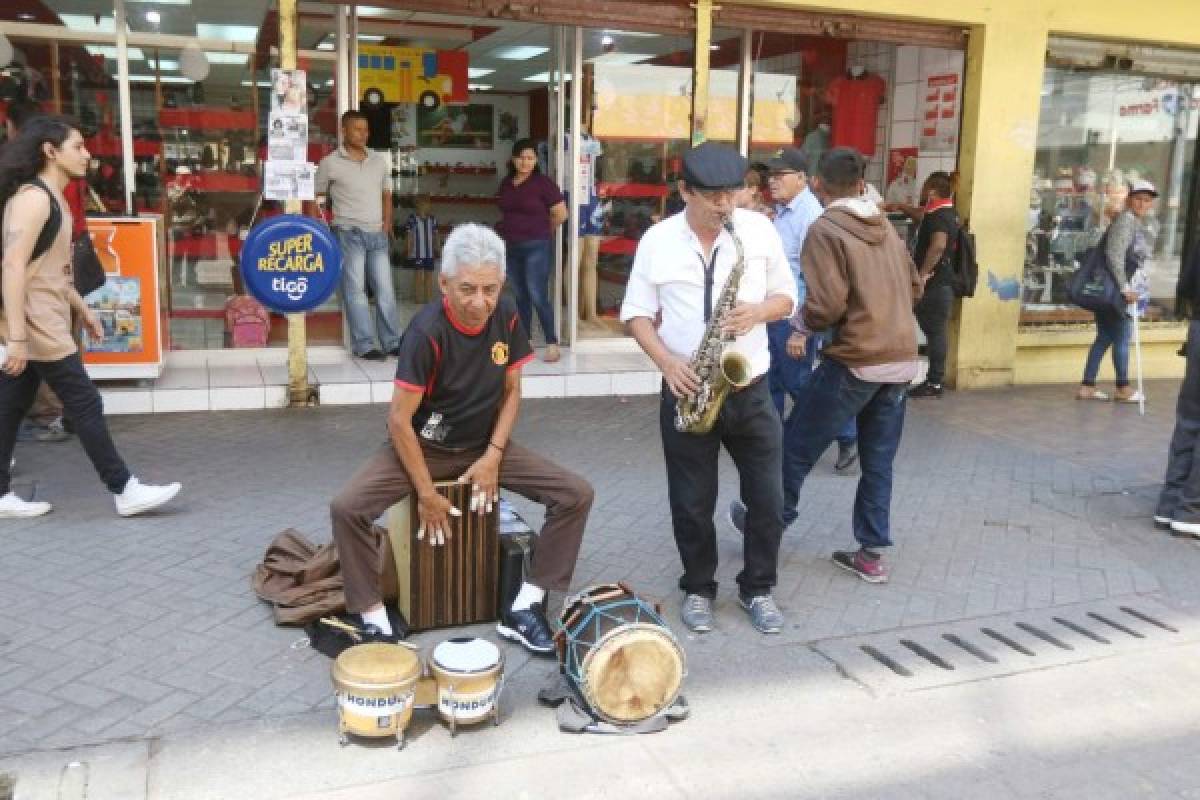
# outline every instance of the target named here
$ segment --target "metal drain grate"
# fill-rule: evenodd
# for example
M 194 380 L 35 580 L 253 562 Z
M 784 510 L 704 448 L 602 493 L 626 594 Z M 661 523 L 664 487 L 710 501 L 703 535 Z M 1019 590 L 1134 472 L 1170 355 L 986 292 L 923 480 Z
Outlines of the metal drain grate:
M 874 689 L 918 690 L 1097 658 L 1138 649 L 1165 646 L 1200 639 L 1200 626 L 1154 600 L 1142 597 L 1060 607 L 976 619 L 817 642 L 812 647 L 839 665 L 848 675 Z

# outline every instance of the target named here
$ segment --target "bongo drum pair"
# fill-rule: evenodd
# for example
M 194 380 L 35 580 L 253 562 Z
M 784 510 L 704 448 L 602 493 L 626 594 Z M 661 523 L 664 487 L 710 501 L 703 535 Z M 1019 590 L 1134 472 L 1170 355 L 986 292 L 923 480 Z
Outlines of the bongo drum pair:
M 566 679 L 598 717 L 613 724 L 634 724 L 650 718 L 670 707 L 677 698 L 686 669 L 685 656 L 674 635 L 662 619 L 661 610 L 645 601 L 624 584 L 606 584 L 592 587 L 566 599 L 560 619 L 561 627 L 555 637 L 561 670 Z
M 463 636 L 442 642 L 432 651 L 428 666 L 428 676 L 423 675 L 420 654 L 413 645 L 375 643 L 356 645 L 342 652 L 332 666 L 332 676 L 338 703 L 340 745 L 349 744 L 349 735 L 373 738 L 396 736 L 399 748 L 404 748 L 406 731 L 415 706 L 433 707 L 440 718 L 450 726 L 452 736 L 456 735 L 458 725 L 478 723 L 490 717 L 495 725 L 499 725 L 499 697 L 503 687 L 503 655 L 496 645 L 484 639 Z

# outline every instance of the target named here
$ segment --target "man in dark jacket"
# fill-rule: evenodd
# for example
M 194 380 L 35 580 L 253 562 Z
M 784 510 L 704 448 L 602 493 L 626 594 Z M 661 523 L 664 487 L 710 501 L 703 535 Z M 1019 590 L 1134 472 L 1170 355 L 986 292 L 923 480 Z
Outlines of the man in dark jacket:
M 917 352 L 912 307 L 921 294 L 921 279 L 903 243 L 875 204 L 861 199 L 865 162 L 853 148 L 835 148 L 821 157 L 814 188 L 826 209 L 810 228 L 800 257 L 808 290 L 804 304 L 793 318 L 794 333 L 788 343 L 789 354 L 803 354 L 812 332 L 834 329 L 833 342 L 823 350 L 824 358 L 785 426 L 783 475 L 785 526 L 795 520 L 799 492 L 812 466 L 850 419 L 857 420 L 861 471 L 853 515 L 853 531 L 860 549 L 833 553 L 834 562 L 868 582 L 881 583 L 888 577 L 878 550 L 890 546 L 890 506 L 894 458 L 902 435 L 907 387 L 917 372 Z

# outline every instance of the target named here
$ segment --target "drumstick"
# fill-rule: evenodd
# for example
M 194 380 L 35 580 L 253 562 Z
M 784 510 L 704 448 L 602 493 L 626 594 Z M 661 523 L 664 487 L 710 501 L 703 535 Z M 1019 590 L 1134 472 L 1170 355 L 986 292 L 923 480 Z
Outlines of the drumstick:
M 335 618 L 326 617 L 319 620 L 324 625 L 341 630 L 350 634 L 354 641 L 361 641 L 362 635 L 362 631 L 356 627 Z
M 350 634 L 355 641 L 361 641 L 363 632 L 361 629 L 337 619 L 328 617 L 318 620 L 322 623 L 328 626 L 342 630 Z M 419 646 L 408 642 L 398 641 L 395 644 L 414 651 L 419 651 Z

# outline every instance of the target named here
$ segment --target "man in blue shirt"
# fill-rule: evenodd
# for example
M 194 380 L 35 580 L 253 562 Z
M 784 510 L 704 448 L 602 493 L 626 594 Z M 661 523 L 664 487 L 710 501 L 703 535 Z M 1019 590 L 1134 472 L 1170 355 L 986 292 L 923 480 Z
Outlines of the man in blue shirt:
M 803 304 L 806 292 L 805 280 L 801 269 L 800 255 L 809 226 L 823 213 L 823 207 L 808 185 L 809 161 L 804 151 L 797 148 L 782 148 L 768 164 L 770 194 L 776 205 L 774 224 L 783 242 L 786 255 L 797 286 L 799 304 Z M 791 396 L 793 404 L 809 380 L 819 358 L 820 341 L 814 343 L 799 360 L 787 354 L 786 345 L 791 332 L 788 320 L 769 323 L 767 328 L 771 358 L 770 370 L 768 374 L 771 396 L 782 419 L 784 414 L 785 396 Z M 857 462 L 856 429 L 852 419 L 838 437 L 839 455 L 834 469 L 838 474 L 851 475 L 855 473 Z

